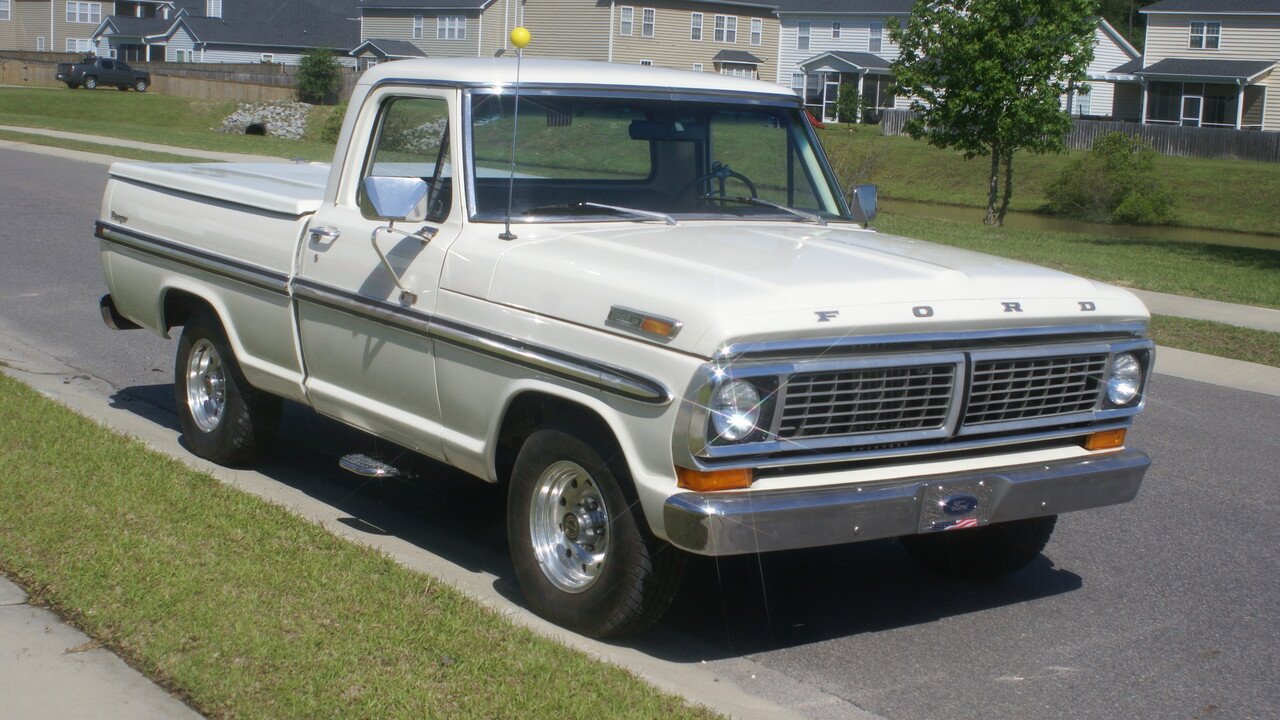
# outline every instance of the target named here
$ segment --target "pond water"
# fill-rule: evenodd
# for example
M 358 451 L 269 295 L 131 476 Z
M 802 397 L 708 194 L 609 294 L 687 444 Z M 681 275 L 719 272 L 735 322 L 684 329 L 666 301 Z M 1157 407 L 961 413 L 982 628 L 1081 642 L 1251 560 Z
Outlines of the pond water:
M 1280 251 L 1280 236 L 1166 226 L 1134 226 L 1086 222 L 1033 213 L 1010 211 L 1006 216 L 1006 226 L 1018 229 L 1092 234 L 1131 238 L 1140 238 L 1181 242 L 1192 242 Z M 888 199 L 881 199 L 880 210 L 892 214 L 965 222 L 982 223 L 985 209 Z

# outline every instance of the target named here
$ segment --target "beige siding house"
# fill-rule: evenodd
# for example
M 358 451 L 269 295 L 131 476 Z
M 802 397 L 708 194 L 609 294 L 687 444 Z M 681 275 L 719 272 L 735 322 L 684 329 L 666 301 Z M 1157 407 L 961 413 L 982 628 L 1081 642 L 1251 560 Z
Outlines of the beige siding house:
M 1280 131 L 1280 0 L 1163 0 L 1141 10 L 1147 19 L 1146 43 L 1140 65 L 1118 68 L 1132 73 L 1140 102 L 1139 115 L 1143 123 Z
M 711 72 L 776 81 L 779 24 L 772 4 L 722 2 L 706 3 L 666 0 L 662 2 L 614 3 L 611 8 L 612 42 L 610 61 L 628 64 L 645 64 L 677 69 Z
M 54 49 L 52 45 L 52 14 L 49 0 L 10 0 L 5 3 L 0 3 L 0 49 L 26 51 L 46 51 Z M 3 12 L 7 3 L 8 12 Z
M 67 52 L 97 52 L 98 48 L 92 37 L 102 20 L 115 12 L 115 2 L 107 1 L 86 2 L 75 0 L 0 0 L 0 50 Z

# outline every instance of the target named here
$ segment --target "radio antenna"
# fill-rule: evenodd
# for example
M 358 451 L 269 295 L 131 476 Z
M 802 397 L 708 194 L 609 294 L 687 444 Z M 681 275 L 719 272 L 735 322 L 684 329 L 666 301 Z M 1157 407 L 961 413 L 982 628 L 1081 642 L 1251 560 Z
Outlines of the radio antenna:
M 510 33 L 509 38 L 516 49 L 517 59 L 517 69 L 514 90 L 513 128 L 511 144 L 508 191 L 504 232 L 499 235 L 499 239 L 509 241 L 518 238 L 511 231 L 511 221 L 514 185 L 514 175 L 516 163 L 516 150 L 519 110 L 520 71 L 522 62 L 523 50 L 529 43 L 531 39 L 529 31 L 522 26 L 514 28 Z

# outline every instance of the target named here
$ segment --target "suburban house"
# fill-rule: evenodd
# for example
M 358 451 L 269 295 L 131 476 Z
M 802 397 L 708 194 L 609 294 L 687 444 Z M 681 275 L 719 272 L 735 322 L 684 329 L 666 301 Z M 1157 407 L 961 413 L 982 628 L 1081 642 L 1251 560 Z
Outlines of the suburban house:
M 362 71 L 383 62 L 406 59 L 424 58 L 427 54 L 409 41 L 378 38 L 365 40 L 349 54 L 356 59 L 356 67 Z
M 508 32 L 521 24 L 530 30 L 534 41 L 526 51 L 529 56 L 597 60 L 718 73 L 775 80 L 778 23 L 773 3 L 754 0 L 657 0 L 632 4 L 606 0 L 365 0 L 361 4 L 363 41 L 405 40 L 430 57 L 489 57 L 509 51 Z
M 1141 53 L 1104 18 L 1098 17 L 1094 35 L 1094 57 L 1086 70 L 1087 83 L 1085 87 L 1071 89 L 1063 100 L 1064 106 L 1073 116 L 1114 119 L 1121 119 L 1116 110 L 1116 92 L 1118 83 L 1113 70 L 1122 65 L 1140 60 Z
M 905 24 L 914 4 L 913 0 L 779 0 L 780 40 L 778 52 L 777 82 L 790 87 L 803 97 L 810 113 L 825 121 L 834 121 L 836 117 L 836 101 L 842 84 L 856 83 L 868 110 L 909 107 L 906 98 L 896 98 L 888 91 L 892 80 L 888 66 L 897 57 L 898 49 L 891 41 L 885 28 L 888 18 L 895 17 Z
M 1280 0 L 1163 0 L 1140 10 L 1147 18 L 1146 40 L 1142 59 L 1113 69 L 1112 73 L 1128 82 L 1117 91 L 1117 109 L 1124 105 L 1129 116 L 1146 124 L 1154 124 L 1280 131 L 1280 32 Z

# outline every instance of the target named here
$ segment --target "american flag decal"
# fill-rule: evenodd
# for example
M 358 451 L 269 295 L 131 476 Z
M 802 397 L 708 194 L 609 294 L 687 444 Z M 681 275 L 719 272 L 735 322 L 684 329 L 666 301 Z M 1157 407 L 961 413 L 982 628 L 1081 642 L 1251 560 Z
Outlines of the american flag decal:
M 930 529 L 934 531 L 946 531 L 973 528 L 978 527 L 978 520 L 975 518 L 966 518 L 959 520 L 952 520 L 938 521 L 933 524 Z

